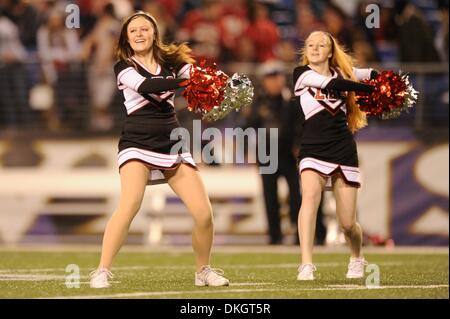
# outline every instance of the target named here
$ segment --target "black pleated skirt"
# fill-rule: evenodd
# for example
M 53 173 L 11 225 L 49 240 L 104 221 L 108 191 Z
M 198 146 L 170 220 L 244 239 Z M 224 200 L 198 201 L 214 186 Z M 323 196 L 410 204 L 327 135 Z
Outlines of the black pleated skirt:
M 299 163 L 299 170 L 300 174 L 304 170 L 313 170 L 328 178 L 327 183 L 327 188 L 330 188 L 332 180 L 331 177 L 336 174 L 340 174 L 346 183 L 355 187 L 360 187 L 360 174 L 356 142 L 352 137 L 334 141 L 328 141 L 321 144 L 302 144 L 300 148 Z
M 189 150 L 186 147 L 186 145 L 180 136 L 171 139 L 171 135 L 174 129 L 181 128 L 175 114 L 162 118 L 148 118 L 133 116 L 128 117 L 124 125 L 118 146 L 118 161 L 119 169 L 124 165 L 130 161 L 141 161 L 152 169 L 149 184 L 157 184 L 165 182 L 163 171 L 174 169 L 182 163 L 187 164 L 196 169 L 196 165 Z

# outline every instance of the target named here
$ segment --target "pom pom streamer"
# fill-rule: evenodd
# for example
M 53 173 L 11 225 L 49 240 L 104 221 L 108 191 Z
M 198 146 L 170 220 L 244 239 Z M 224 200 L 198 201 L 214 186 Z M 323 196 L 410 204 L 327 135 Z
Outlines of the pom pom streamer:
M 250 80 L 244 75 L 239 75 L 235 72 L 232 77 L 228 79 L 225 87 L 224 98 L 220 105 L 213 107 L 213 109 L 205 114 L 202 118 L 210 121 L 216 121 L 225 117 L 233 110 L 237 112 L 243 107 L 250 105 L 252 101 L 254 94 L 254 89 L 252 84 Z
M 190 79 L 184 84 L 187 84 L 183 95 L 187 101 L 189 111 L 202 114 L 203 119 L 210 121 L 216 121 L 222 119 L 234 110 L 239 112 L 240 108 L 251 104 L 254 93 L 254 89 L 250 80 L 244 75 L 234 74 L 230 77 L 220 70 L 216 70 L 216 64 L 206 67 L 204 59 L 199 66 L 191 69 Z
M 188 110 L 192 112 L 205 114 L 213 109 L 213 107 L 220 104 L 224 98 L 224 87 L 228 78 L 226 74 L 219 70 L 216 70 L 216 65 L 205 67 L 205 61 L 202 61 L 199 66 L 191 69 L 190 74 L 190 79 L 182 83 L 187 85 L 183 93 L 184 98 L 188 101 Z
M 400 116 L 402 112 L 410 110 L 417 101 L 417 96 L 418 92 L 414 89 L 407 74 L 396 73 L 392 71 L 384 71 L 379 73 L 375 79 L 362 81 L 365 83 L 375 86 L 375 89 L 372 93 L 358 92 L 356 98 L 361 110 L 365 112 L 367 115 L 380 117 L 383 119 L 392 119 Z

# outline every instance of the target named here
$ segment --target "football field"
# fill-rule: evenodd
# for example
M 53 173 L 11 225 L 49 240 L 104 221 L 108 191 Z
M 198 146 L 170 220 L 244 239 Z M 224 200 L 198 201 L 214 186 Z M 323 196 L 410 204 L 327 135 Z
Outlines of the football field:
M 89 288 L 89 274 L 95 267 L 99 258 L 99 247 L 58 247 L 49 248 L 0 248 L 0 298 L 88 298 L 216 299 L 259 299 L 384 298 L 449 298 L 449 277 L 448 248 L 397 248 L 389 251 L 383 248 L 365 248 L 365 256 L 369 264 L 366 268 L 366 279 L 346 279 L 345 275 L 348 261 L 348 253 L 343 247 L 316 249 L 314 257 L 317 268 L 315 282 L 300 282 L 296 280 L 299 257 L 299 248 L 287 246 L 273 247 L 258 246 L 248 247 L 215 247 L 212 260 L 213 267 L 221 268 L 231 283 L 229 287 L 197 287 L 193 286 L 194 276 L 194 259 L 190 247 L 173 247 L 141 248 L 125 247 L 120 253 L 113 268 L 114 277 L 111 288 L 96 290 Z

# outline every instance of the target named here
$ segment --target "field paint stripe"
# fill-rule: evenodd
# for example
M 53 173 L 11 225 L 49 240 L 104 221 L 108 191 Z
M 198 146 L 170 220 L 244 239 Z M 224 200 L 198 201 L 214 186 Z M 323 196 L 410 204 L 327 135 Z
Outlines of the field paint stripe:
M 299 263 L 280 263 L 278 264 L 265 264 L 251 265 L 245 264 L 231 265 L 227 265 L 224 267 L 231 268 L 238 268 L 242 269 L 255 268 L 298 268 Z M 332 267 L 347 266 L 348 262 L 319 262 L 314 264 L 318 267 Z M 192 266 L 177 265 L 175 266 L 149 266 L 146 268 L 163 269 L 179 269 L 192 268 Z M 372 263 L 382 266 L 399 266 L 407 264 L 406 262 L 384 261 L 385 262 Z M 124 266 L 123 269 L 127 269 Z M 371 263 L 370 260 L 367 262 Z
M 0 269 L 0 276 L 4 273 L 23 272 L 33 273 L 46 272 L 53 272 L 57 271 L 66 272 L 65 268 L 60 267 L 62 268 L 53 268 L 31 269 L 23 268 L 19 269 L 15 269 L 11 268 L 7 269 Z M 113 267 L 113 270 L 143 270 L 157 268 L 169 268 L 170 266 L 167 267 L 163 266 L 131 266 L 127 267 L 123 266 L 125 267 Z M 88 268 L 86 267 L 80 267 L 79 270 L 90 271 L 95 270 L 95 267 Z M 184 268 L 190 268 L 195 269 L 195 266 L 178 266 L 179 268 L 183 267 Z
M 13 274 L 4 274 L 0 275 L 0 281 L 50 281 L 55 280 L 64 279 L 67 277 L 64 275 L 33 275 Z
M 269 285 L 273 285 L 276 283 L 230 283 L 230 286 L 260 286 Z M 91 283 L 88 281 L 82 281 L 78 283 L 81 285 L 88 285 Z M 121 283 L 118 281 L 109 281 L 109 283 Z M 61 283 L 64 285 L 65 285 L 65 283 Z
M 269 285 L 273 285 L 276 283 L 257 283 L 244 282 L 240 283 L 230 283 L 230 286 L 256 286 Z
M 33 245 L 29 244 L 27 245 L 0 245 L 0 252 L 70 252 L 101 253 L 101 246 L 97 245 Z M 273 246 L 261 245 L 219 245 L 214 247 L 215 253 L 266 253 L 281 254 L 288 253 L 297 254 L 299 250 L 297 245 L 293 246 Z M 392 249 L 388 249 L 384 247 L 372 246 L 368 246 L 364 248 L 365 254 L 380 254 L 384 255 L 395 254 L 449 254 L 449 248 L 437 246 L 397 246 Z M 120 250 L 124 253 L 134 253 L 138 252 L 147 253 L 164 253 L 171 252 L 172 254 L 181 253 L 192 253 L 192 249 L 190 245 L 181 246 L 175 245 L 162 244 L 157 246 L 125 246 Z M 339 245 L 335 246 L 320 246 L 314 247 L 315 254 L 348 254 L 348 247 L 345 245 Z
M 38 281 L 44 281 L 63 280 L 67 279 L 65 275 L 39 275 L 17 274 L 0 274 L 0 281 L 31 281 L 29 282 Z M 242 282 L 237 282 L 235 283 L 231 283 L 232 286 L 254 286 L 269 285 L 273 285 L 276 283 L 264 283 Z M 80 279 L 89 278 L 89 276 L 80 276 Z M 79 284 L 89 284 L 89 281 L 84 281 Z M 121 282 L 119 281 L 112 281 L 109 283 L 114 283 L 116 284 Z M 65 285 L 65 282 L 61 283 Z
M 198 290 L 190 291 L 169 291 L 147 292 L 127 293 L 123 293 L 104 295 L 69 296 L 60 296 L 48 298 L 38 298 L 41 299 L 92 299 L 115 298 L 140 297 L 152 296 L 171 295 L 198 294 L 204 294 L 205 292 L 209 294 L 234 293 L 247 293 L 264 292 L 297 291 L 327 291 L 350 290 L 369 290 L 374 289 L 364 286 L 360 286 L 358 287 L 347 287 L 335 288 L 331 287 L 321 288 L 304 288 L 282 289 L 224 289 L 212 291 L 213 290 L 202 291 Z M 448 288 L 450 285 L 415 285 L 411 286 L 405 285 L 401 285 L 397 286 L 382 286 L 375 288 L 378 289 L 427 289 Z
M 316 291 L 325 291 L 348 290 L 361 290 L 384 289 L 428 289 L 447 288 L 450 286 L 448 285 L 397 285 L 395 286 L 373 286 L 343 287 L 330 287 L 328 286 L 324 288 L 317 288 L 289 289 L 292 290 L 302 290 L 309 291 L 307 290 Z
M 170 295 L 193 294 L 216 293 L 235 293 L 244 292 L 267 291 L 279 291 L 279 289 L 225 289 L 213 291 L 207 290 L 202 289 L 193 291 L 192 290 L 184 291 L 163 291 L 147 292 L 127 293 L 123 293 L 104 295 L 98 295 L 76 296 L 60 296 L 48 298 L 37 298 L 40 299 L 92 299 L 115 298 L 140 297 L 160 295 Z
M 299 264 L 297 263 L 285 263 L 281 264 L 268 264 L 250 265 L 246 264 L 236 265 L 227 265 L 224 267 L 231 269 L 237 268 L 241 269 L 258 268 L 298 268 Z M 182 265 L 171 266 L 169 265 L 165 266 L 159 265 L 154 266 L 131 266 L 113 267 L 113 271 L 120 270 L 135 270 L 158 269 L 194 269 L 194 266 Z M 61 271 L 65 272 L 65 268 L 44 268 L 40 269 L 0 269 L 0 275 L 5 272 L 11 273 L 18 272 L 42 272 Z M 347 262 L 320 262 L 314 264 L 318 267 L 336 267 L 343 266 L 347 265 Z M 405 262 L 395 262 L 388 261 L 384 262 L 373 263 L 382 266 L 400 266 L 406 264 Z M 89 271 L 94 270 L 94 267 L 90 268 L 82 267 L 79 269 L 82 270 Z
M 37 281 L 47 281 L 62 280 L 66 280 L 66 275 L 43 275 L 23 274 L 0 274 L 0 281 L 31 281 L 29 282 Z M 87 279 L 90 277 L 88 276 L 80 276 L 80 279 Z M 111 283 L 120 283 L 120 281 L 111 281 Z
M 0 269 L 0 274 L 4 273 L 5 272 L 32 272 L 30 273 L 37 272 L 44 272 L 61 271 L 65 272 L 65 267 L 60 267 L 62 268 L 53 268 L 29 269 L 25 268 L 19 269 Z M 113 267 L 114 270 L 141 270 L 155 268 L 154 266 L 125 266 L 121 267 Z M 95 267 L 88 268 L 86 267 L 80 267 L 80 270 L 84 270 L 89 271 L 95 270 Z M 166 268 L 168 267 L 161 266 L 155 266 L 157 267 Z M 189 267 L 189 266 L 179 266 L 182 267 Z M 193 268 L 195 268 L 195 266 L 191 266 Z

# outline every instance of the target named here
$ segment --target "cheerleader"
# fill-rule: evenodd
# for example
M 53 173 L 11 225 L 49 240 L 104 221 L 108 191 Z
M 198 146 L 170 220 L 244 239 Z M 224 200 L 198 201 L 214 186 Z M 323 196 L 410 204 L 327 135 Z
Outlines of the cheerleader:
M 123 92 L 124 104 L 127 114 L 119 144 L 118 162 L 121 181 L 121 192 L 119 205 L 107 224 L 103 240 L 101 259 L 97 270 L 91 272 L 90 283 L 91 288 L 108 288 L 112 277 L 111 268 L 114 259 L 126 238 L 131 223 L 141 204 L 147 184 L 166 182 L 186 205 L 194 220 L 194 227 L 192 235 L 192 242 L 196 261 L 195 286 L 225 286 L 230 283 L 220 272 L 210 267 L 210 253 L 213 241 L 213 216 L 210 202 L 200 175 L 189 151 L 172 151 L 179 142 L 170 138 L 172 130 L 179 127 L 174 108 L 175 89 L 179 88 L 189 75 L 193 61 L 190 48 L 185 44 L 177 45 L 173 44 L 167 45 L 162 42 L 156 20 L 149 14 L 139 11 L 127 18 L 122 26 L 116 53 L 119 61 L 114 67 L 118 88 Z
M 302 53 L 301 65 L 294 69 L 293 77 L 296 103 L 301 110 L 301 120 L 302 132 L 300 142 L 299 168 L 302 193 L 302 202 L 299 214 L 299 237 L 301 245 L 301 264 L 298 270 L 298 280 L 313 280 L 316 268 L 312 261 L 312 254 L 317 212 L 320 203 L 322 191 L 330 188 L 334 193 L 336 201 L 336 211 L 340 226 L 350 247 L 351 257 L 348 266 L 347 278 L 363 278 L 366 262 L 361 252 L 362 240 L 362 229 L 356 221 L 356 213 L 357 191 L 360 186 L 360 175 L 356 145 L 353 134 L 367 124 L 365 115 L 358 107 L 355 101 L 355 91 L 373 92 L 373 86 L 360 83 L 358 81 L 376 76 L 376 71 L 369 69 L 357 69 L 352 66 L 352 60 L 329 33 L 317 31 L 311 33 L 306 40 Z

